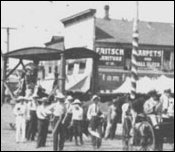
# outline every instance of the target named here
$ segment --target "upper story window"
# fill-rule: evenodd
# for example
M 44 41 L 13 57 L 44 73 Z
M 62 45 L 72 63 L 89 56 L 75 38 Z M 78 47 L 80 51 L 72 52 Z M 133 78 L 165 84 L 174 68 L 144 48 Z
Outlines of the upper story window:
M 73 74 L 74 67 L 74 63 L 69 63 L 68 66 L 67 74 L 69 75 Z
M 49 73 L 52 73 L 52 68 L 53 67 L 49 66 Z
M 55 66 L 55 73 L 58 73 L 58 66 Z
M 79 65 L 79 71 L 80 75 L 82 73 L 84 73 L 86 66 L 86 62 L 84 61 L 85 62 L 80 62 Z
M 163 67 L 162 65 L 163 71 L 167 71 L 165 72 L 169 71 L 174 70 L 174 65 L 171 64 L 174 64 L 174 53 L 170 51 L 164 51 L 163 60 Z

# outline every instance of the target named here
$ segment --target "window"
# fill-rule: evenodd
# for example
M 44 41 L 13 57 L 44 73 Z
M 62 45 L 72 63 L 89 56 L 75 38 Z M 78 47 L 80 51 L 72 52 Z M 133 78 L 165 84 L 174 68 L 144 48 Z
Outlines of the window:
M 80 62 L 79 65 L 79 74 L 84 73 L 86 66 L 86 62 Z
M 68 75 L 74 74 L 73 73 L 74 67 L 74 63 L 70 63 L 69 65 L 68 63 L 68 73 L 67 71 Z
M 169 51 L 164 51 L 163 62 L 163 70 L 166 71 L 170 71 L 170 66 L 171 52 Z
M 55 66 L 55 73 L 58 73 L 58 66 Z
M 125 49 L 124 58 L 125 58 L 124 69 L 125 70 L 131 70 L 131 49 Z
M 49 73 L 52 73 L 52 67 L 49 66 Z
M 171 52 L 171 54 L 170 65 L 171 71 L 174 71 L 174 52 Z

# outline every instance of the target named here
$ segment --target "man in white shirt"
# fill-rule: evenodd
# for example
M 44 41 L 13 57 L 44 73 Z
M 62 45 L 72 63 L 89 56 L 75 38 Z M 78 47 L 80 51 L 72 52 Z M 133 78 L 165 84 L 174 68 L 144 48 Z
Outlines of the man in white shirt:
M 66 99 L 65 101 L 66 109 L 67 111 L 70 107 L 71 109 L 72 102 L 73 104 L 74 98 L 73 97 L 69 95 Z
M 72 110 L 74 98 L 73 97 L 69 95 L 66 99 L 65 102 L 66 111 L 66 115 L 63 121 L 64 124 L 66 129 L 66 139 L 70 140 L 71 141 L 72 141 L 73 135 L 73 128 L 71 123 L 72 117 Z
M 89 131 L 92 136 L 92 140 L 93 148 L 95 149 L 99 149 L 101 145 L 102 139 L 102 129 L 101 118 L 102 114 L 100 110 L 99 104 L 100 100 L 100 97 L 96 95 L 95 94 L 92 98 L 93 104 L 90 105 L 88 109 L 87 115 L 87 119 L 88 118 L 90 122 Z
M 169 102 L 169 104 L 167 112 L 169 117 L 173 117 L 174 119 L 174 97 L 170 97 Z
M 107 126 L 105 135 L 105 139 L 111 138 L 109 139 L 113 140 L 114 139 L 117 126 L 117 102 L 116 104 L 117 100 L 118 99 L 113 99 L 112 104 L 109 106 L 107 118 Z
M 167 114 L 169 103 L 169 99 L 171 94 L 171 90 L 169 88 L 167 91 L 166 89 L 160 98 L 160 102 L 162 105 L 162 110 L 163 116 L 166 116 Z
M 54 123 L 53 136 L 53 151 L 57 151 L 59 148 L 59 151 L 62 151 L 64 147 L 65 137 L 65 127 L 62 121 L 63 121 L 64 118 L 66 113 L 66 108 L 64 103 L 65 99 L 65 96 L 61 93 L 57 93 L 57 95 L 55 97 L 57 102 L 51 105 L 51 106 L 47 109 L 52 112 L 54 116 L 53 125 Z M 58 136 L 60 136 L 59 140 L 58 137 Z
M 143 106 L 144 112 L 144 113 L 148 115 L 148 116 L 151 120 L 153 126 L 158 128 L 157 123 L 158 125 L 158 119 L 157 115 L 158 113 L 157 109 L 159 108 L 157 108 L 159 105 L 159 99 L 157 93 L 154 91 L 153 90 L 151 94 L 150 92 L 150 98 L 145 102 Z
M 73 130 L 75 138 L 75 143 L 77 146 L 78 144 L 79 146 L 77 137 L 81 138 L 80 139 L 80 144 L 83 145 L 82 132 L 82 128 L 83 112 L 83 108 L 80 106 L 81 104 L 80 100 L 76 99 L 73 103 L 72 110 L 72 122 Z
M 25 102 L 26 99 L 24 97 L 20 96 L 19 98 L 18 96 L 17 102 L 19 102 L 15 105 L 14 110 L 13 110 L 16 117 L 16 141 L 17 143 L 21 142 L 25 142 L 26 130 L 26 118 L 27 110 Z
M 49 121 L 48 117 L 49 113 L 47 109 L 48 105 L 47 104 L 48 99 L 45 97 L 40 100 L 39 101 L 39 106 L 37 108 L 36 112 L 38 120 L 37 124 L 38 126 L 38 135 L 37 144 L 37 148 L 44 147 L 45 147 L 47 135 L 48 131 Z
M 28 103 L 28 107 L 30 118 L 28 129 L 27 134 L 27 140 L 29 140 L 34 141 L 36 132 L 37 130 L 37 117 L 36 113 L 37 105 L 37 100 L 38 96 L 34 95 L 31 97 L 30 96 L 30 101 Z

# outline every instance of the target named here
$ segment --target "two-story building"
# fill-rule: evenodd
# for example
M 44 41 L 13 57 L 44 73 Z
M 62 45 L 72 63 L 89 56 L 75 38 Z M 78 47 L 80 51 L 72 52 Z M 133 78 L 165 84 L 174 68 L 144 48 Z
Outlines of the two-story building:
M 99 53 L 101 56 L 99 63 L 99 80 L 98 84 L 100 93 L 111 93 L 124 83 L 126 77 L 130 75 L 131 65 L 132 41 L 132 37 L 133 21 L 129 21 L 124 19 L 111 19 L 109 16 L 109 6 L 105 6 L 105 14 L 104 18 L 96 18 L 96 10 L 92 9 L 84 11 L 63 19 L 61 21 L 64 25 L 65 29 L 65 33 L 64 37 L 54 36 L 50 42 L 46 43 L 46 47 L 52 47 L 60 49 L 75 47 L 85 47 L 93 50 Z M 139 77 L 146 76 L 153 78 L 159 77 L 161 75 L 165 75 L 169 77 L 174 78 L 174 24 L 170 23 L 151 22 L 139 21 L 139 47 L 137 56 L 138 72 Z M 51 73 L 58 68 L 58 62 L 56 61 L 51 63 L 45 64 L 46 73 Z M 87 65 L 93 64 L 91 59 L 84 60 L 80 60 L 82 64 L 78 67 L 87 69 L 89 67 Z M 71 62 L 71 64 L 67 66 L 67 72 L 73 71 L 74 67 L 73 64 L 78 62 Z

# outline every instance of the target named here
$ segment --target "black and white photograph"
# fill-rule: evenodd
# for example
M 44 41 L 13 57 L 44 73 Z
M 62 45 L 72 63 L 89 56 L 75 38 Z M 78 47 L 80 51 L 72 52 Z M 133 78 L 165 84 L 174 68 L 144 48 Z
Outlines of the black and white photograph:
M 174 151 L 174 1 L 1 1 L 1 151 Z

